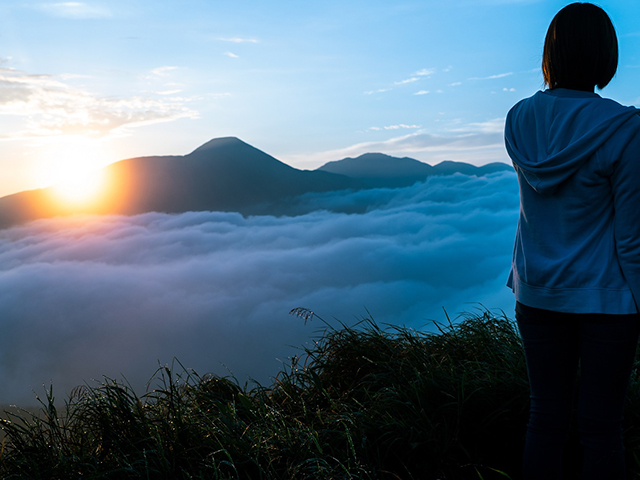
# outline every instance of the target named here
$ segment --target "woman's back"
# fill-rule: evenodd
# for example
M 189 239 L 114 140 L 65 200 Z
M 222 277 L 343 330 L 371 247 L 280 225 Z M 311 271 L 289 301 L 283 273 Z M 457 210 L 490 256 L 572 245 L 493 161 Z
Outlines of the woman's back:
M 538 93 L 514 106 L 508 115 L 505 131 L 506 144 L 517 171 L 520 185 L 521 209 L 512 267 L 508 285 L 515 290 L 517 300 L 527 305 L 561 312 L 627 314 L 636 312 L 633 293 L 640 294 L 640 283 L 631 285 L 626 277 L 635 278 L 634 271 L 640 273 L 640 237 L 638 231 L 640 208 L 628 209 L 629 201 L 640 207 L 640 192 L 637 187 L 640 176 L 640 117 L 637 110 L 600 97 L 594 93 L 559 88 Z M 619 258 L 616 240 L 625 237 L 635 237 L 632 247 L 637 253 L 637 258 Z

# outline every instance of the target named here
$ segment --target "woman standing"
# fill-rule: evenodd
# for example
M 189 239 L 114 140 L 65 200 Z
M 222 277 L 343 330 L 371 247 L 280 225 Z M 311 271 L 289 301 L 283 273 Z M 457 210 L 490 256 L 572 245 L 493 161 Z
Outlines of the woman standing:
M 563 8 L 552 21 L 545 39 L 542 67 L 546 89 L 516 104 L 506 117 L 505 142 L 519 179 L 521 207 L 508 285 L 516 295 L 516 317 L 525 348 L 531 395 L 531 406 L 523 464 L 524 479 L 562 479 L 562 453 L 570 425 L 578 366 L 581 377 L 578 398 L 578 427 L 584 451 L 583 479 L 625 479 L 625 462 L 622 438 L 622 417 L 632 365 L 640 331 L 640 123 L 638 110 L 598 96 L 593 90 L 605 88 L 617 71 L 618 51 L 616 32 L 604 10 L 590 3 L 574 3 Z

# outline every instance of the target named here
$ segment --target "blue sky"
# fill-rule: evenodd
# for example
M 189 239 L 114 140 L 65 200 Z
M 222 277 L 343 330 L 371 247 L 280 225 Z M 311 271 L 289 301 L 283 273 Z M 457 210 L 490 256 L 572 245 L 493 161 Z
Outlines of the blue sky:
M 166 1 L 126 0 L 65 2 L 4 0 L 0 5 L 0 195 L 51 184 L 71 169 L 99 166 L 136 155 L 185 154 L 212 138 L 233 135 L 298 168 L 315 168 L 326 162 L 375 150 L 434 163 L 448 158 L 477 164 L 507 160 L 501 140 L 504 115 L 515 102 L 542 88 L 540 61 L 544 34 L 553 15 L 568 2 L 539 0 L 306 1 L 228 1 L 196 0 Z M 640 4 L 635 1 L 612 0 L 599 3 L 611 16 L 619 34 L 621 59 L 618 75 L 602 94 L 626 104 L 640 104 L 637 86 L 640 69 Z

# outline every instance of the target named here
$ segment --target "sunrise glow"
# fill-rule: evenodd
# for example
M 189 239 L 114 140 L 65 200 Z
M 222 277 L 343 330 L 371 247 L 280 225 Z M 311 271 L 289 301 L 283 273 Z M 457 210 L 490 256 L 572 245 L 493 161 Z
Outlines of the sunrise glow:
M 94 201 L 100 193 L 104 183 L 104 173 L 102 169 L 107 162 L 102 153 L 98 144 L 82 139 L 75 140 L 51 146 L 44 151 L 41 166 L 37 173 L 39 181 L 43 187 L 51 186 L 58 200 L 71 206 L 79 206 Z
M 79 203 L 85 202 L 93 200 L 100 191 L 103 183 L 103 174 L 102 170 L 82 170 L 78 169 L 73 171 L 68 174 L 66 179 L 58 183 L 53 186 L 56 193 L 61 199 L 68 202 Z

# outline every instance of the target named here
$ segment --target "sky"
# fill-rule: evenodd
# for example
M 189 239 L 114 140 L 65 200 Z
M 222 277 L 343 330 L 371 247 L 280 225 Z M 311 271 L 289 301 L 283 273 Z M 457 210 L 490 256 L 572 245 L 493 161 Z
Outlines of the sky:
M 326 162 L 373 151 L 414 158 L 434 164 L 447 159 L 479 164 L 507 160 L 501 133 L 506 112 L 517 101 L 543 88 L 540 66 L 543 39 L 551 18 L 566 2 L 547 0 L 347 0 L 300 1 L 156 0 L 89 0 L 85 1 L 3 0 L 0 8 L 0 196 L 63 181 L 76 170 L 96 168 L 121 159 L 145 155 L 186 154 L 214 137 L 235 136 L 297 168 L 314 169 Z M 600 2 L 612 18 L 620 38 L 620 68 L 617 76 L 603 94 L 626 104 L 638 104 L 637 78 L 640 65 L 640 4 L 634 0 Z
M 292 356 L 301 354 L 326 327 L 321 318 L 336 328 L 369 317 L 381 325 L 403 325 L 424 331 L 437 331 L 433 321 L 446 324 L 464 312 L 479 313 L 486 309 L 513 317 L 514 298 L 506 284 L 519 206 L 516 173 L 507 171 L 478 178 L 461 175 L 430 177 L 428 181 L 400 189 L 378 189 L 305 195 L 297 202 L 310 213 L 294 217 L 255 216 L 245 218 L 234 212 L 193 212 L 176 215 L 154 213 L 132 216 L 73 217 L 41 220 L 0 232 L 0 404 L 32 405 L 52 382 L 58 397 L 64 398 L 75 386 L 108 378 L 127 379 L 139 394 L 159 365 L 170 365 L 174 357 L 200 374 L 234 375 L 242 385 L 251 378 L 267 386 Z M 307 308 L 317 315 L 307 322 L 288 313 L 295 308 Z M 357 209 L 361 214 L 340 213 Z

